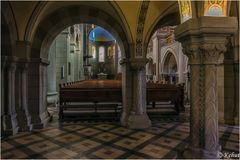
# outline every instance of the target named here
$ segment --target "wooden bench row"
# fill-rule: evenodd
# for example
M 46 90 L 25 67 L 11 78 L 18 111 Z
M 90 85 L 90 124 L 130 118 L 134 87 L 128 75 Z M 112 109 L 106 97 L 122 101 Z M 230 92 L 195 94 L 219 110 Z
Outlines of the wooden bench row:
M 60 103 L 59 118 L 64 120 L 64 110 L 68 107 L 70 103 L 86 103 L 84 102 L 92 103 L 97 109 L 99 104 L 110 104 L 115 108 L 122 104 L 122 92 L 121 81 L 117 80 L 93 80 L 91 81 L 82 81 L 64 84 L 59 86 L 60 90 Z M 178 86 L 167 84 L 151 84 L 147 83 L 147 102 L 152 102 L 152 106 L 155 107 L 155 102 L 167 101 L 171 101 L 172 104 L 174 104 L 176 112 L 179 113 L 179 111 L 184 109 L 183 101 L 184 97 L 184 86 Z

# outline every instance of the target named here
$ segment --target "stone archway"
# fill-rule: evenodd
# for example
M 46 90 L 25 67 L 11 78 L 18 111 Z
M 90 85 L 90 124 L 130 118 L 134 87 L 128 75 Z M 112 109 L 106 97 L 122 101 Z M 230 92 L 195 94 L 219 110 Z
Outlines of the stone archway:
M 120 47 L 123 54 L 122 56 L 126 59 L 130 58 L 129 45 L 131 42 L 130 36 L 126 34 L 126 29 L 117 20 L 107 13 L 97 8 L 92 7 L 88 6 L 74 5 L 58 9 L 46 17 L 40 22 L 34 35 L 31 51 L 31 58 L 29 74 L 29 81 L 34 82 L 29 85 L 29 91 L 33 92 L 29 96 L 29 105 L 35 107 L 31 107 L 34 113 L 34 118 L 32 122 L 34 124 L 33 128 L 41 128 L 47 123 L 48 117 L 46 105 L 46 101 L 47 83 L 46 77 L 48 61 L 47 62 L 48 53 L 50 46 L 52 42 L 59 33 L 65 28 L 70 26 L 74 24 L 85 23 L 94 24 L 105 28 L 115 37 L 118 42 Z M 127 71 L 123 69 L 123 95 L 126 91 L 127 94 L 131 93 L 130 89 L 126 87 L 127 85 L 126 77 L 124 73 Z M 123 96 L 123 102 L 123 106 L 130 105 L 130 102 L 125 100 L 127 96 Z

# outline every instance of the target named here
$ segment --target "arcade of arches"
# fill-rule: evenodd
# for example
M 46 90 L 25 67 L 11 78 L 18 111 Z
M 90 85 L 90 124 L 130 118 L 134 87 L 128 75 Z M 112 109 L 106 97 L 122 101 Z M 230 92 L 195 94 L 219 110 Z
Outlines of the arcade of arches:
M 1 132 L 3 137 L 11 135 L 16 136 L 26 132 L 31 136 L 36 130 L 43 134 L 45 129 L 49 127 L 51 116 L 48 110 L 49 105 L 58 106 L 59 92 L 58 84 L 82 80 L 105 79 L 116 79 L 121 78 L 122 86 L 122 107 L 119 119 L 114 123 L 120 125 L 123 130 L 141 131 L 149 135 L 152 128 L 156 126 L 155 121 L 150 118 L 147 111 L 148 102 L 146 100 L 146 83 L 184 85 L 184 98 L 185 112 L 175 116 L 180 119 L 189 114 L 189 135 L 188 144 L 178 156 L 186 158 L 219 158 L 220 144 L 219 128 L 223 126 L 239 127 L 239 2 L 217 0 L 193 1 L 182 1 L 57 1 L 1 1 Z M 166 149 L 162 148 L 158 154 L 147 157 L 141 151 L 151 152 L 153 144 L 137 147 L 136 156 L 144 158 L 165 158 L 177 158 L 165 153 Z M 109 154 L 115 154 L 106 158 L 126 158 L 131 153 L 125 154 L 111 150 Z M 9 143 L 3 139 L 2 148 L 13 146 L 17 143 Z M 103 158 L 98 154 L 86 158 Z M 59 126 L 64 126 L 64 122 L 59 122 Z M 116 142 L 113 146 L 121 143 Z M 80 126 L 75 126 L 78 130 Z M 156 138 L 161 135 L 156 134 Z

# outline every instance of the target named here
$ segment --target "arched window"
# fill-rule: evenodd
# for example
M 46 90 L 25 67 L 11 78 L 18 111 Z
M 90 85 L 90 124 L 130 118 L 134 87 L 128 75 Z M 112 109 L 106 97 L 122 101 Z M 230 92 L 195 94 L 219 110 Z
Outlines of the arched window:
M 204 7 L 204 15 L 207 16 L 226 16 L 227 2 L 228 1 L 222 0 L 207 0 L 206 2 L 205 0 Z
M 173 84 L 171 83 L 175 84 L 177 82 L 176 75 L 177 71 L 178 71 L 177 67 L 177 63 L 174 55 L 172 54 L 174 53 L 169 52 L 169 54 L 168 52 L 164 62 L 163 63 L 163 73 L 165 81 L 168 81 L 166 82 Z
M 99 49 L 99 62 L 105 62 L 105 48 L 102 46 L 100 46 Z
M 95 46 L 92 46 L 92 54 L 93 58 L 96 58 L 96 50 Z
M 172 55 L 174 54 L 170 52 L 168 53 L 167 54 L 167 55 L 165 59 L 163 69 L 164 73 L 169 74 L 173 74 L 177 72 L 177 63 L 174 55 Z
M 115 46 L 113 46 L 112 49 L 112 54 L 114 57 L 115 53 Z
M 111 51 L 111 47 L 108 47 L 108 57 L 110 58 L 112 55 Z

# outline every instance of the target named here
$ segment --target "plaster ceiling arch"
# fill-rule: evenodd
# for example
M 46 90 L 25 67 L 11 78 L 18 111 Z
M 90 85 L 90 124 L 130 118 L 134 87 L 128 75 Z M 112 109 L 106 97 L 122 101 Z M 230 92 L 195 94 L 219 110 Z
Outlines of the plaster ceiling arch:
M 156 31 L 158 29 L 165 26 L 171 26 L 178 25 L 180 24 L 180 20 L 178 4 L 177 2 L 173 1 L 165 10 L 158 14 L 149 26 L 147 30 L 146 28 L 144 31 L 145 32 L 144 39 L 144 52 L 146 55 L 147 51 L 147 47 L 150 40 L 153 35 Z
M 24 39 L 24 40 L 32 42 L 33 38 L 34 33 L 35 34 L 37 27 L 41 21 L 54 12 L 59 9 L 64 7 L 75 6 L 83 6 L 96 8 L 105 12 L 112 16 L 117 22 L 123 26 L 130 42 L 131 44 L 132 42 L 132 37 L 130 29 L 126 20 L 126 18 L 121 11 L 121 9 L 116 2 L 112 1 L 62 1 L 58 2 L 54 1 L 42 1 L 37 4 L 37 5 L 32 13 L 25 30 Z
M 120 47 L 124 57 L 130 55 L 124 53 L 130 53 L 128 52 L 130 41 L 124 30 L 120 24 L 112 16 L 101 10 L 97 8 L 85 6 L 79 6 L 73 5 L 75 6 L 62 7 L 46 17 L 38 26 L 36 33 L 34 34 L 34 38 L 32 46 L 31 57 L 34 58 L 46 58 L 48 54 L 49 49 L 52 42 L 59 33 L 64 29 L 72 25 L 82 23 L 94 24 L 100 26 L 104 28 L 115 37 Z

